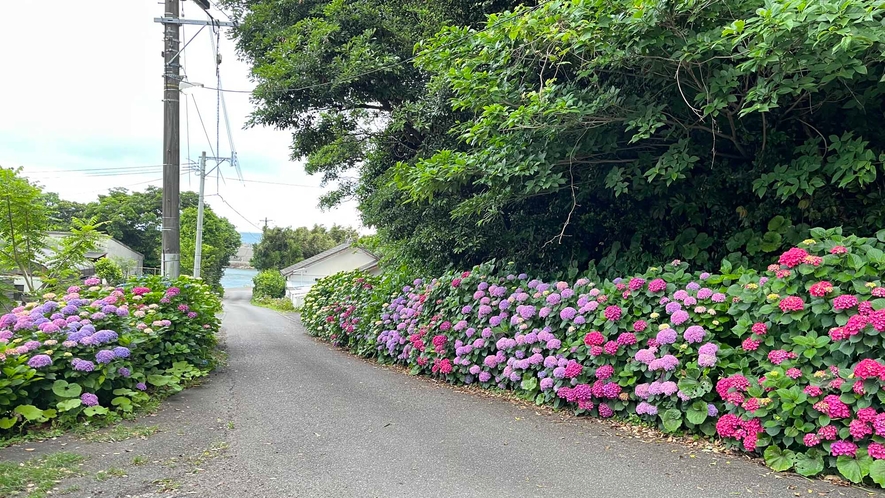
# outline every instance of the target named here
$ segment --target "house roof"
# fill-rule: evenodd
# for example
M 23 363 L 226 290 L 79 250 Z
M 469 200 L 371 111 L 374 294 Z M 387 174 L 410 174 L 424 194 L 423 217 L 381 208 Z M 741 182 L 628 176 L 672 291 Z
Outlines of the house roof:
M 316 263 L 352 248 L 365 253 L 373 258 L 378 259 L 375 255 L 359 247 L 353 247 L 351 242 L 345 242 L 328 250 L 294 264 L 281 270 L 281 275 L 288 276 L 293 274 L 298 270 L 308 267 Z

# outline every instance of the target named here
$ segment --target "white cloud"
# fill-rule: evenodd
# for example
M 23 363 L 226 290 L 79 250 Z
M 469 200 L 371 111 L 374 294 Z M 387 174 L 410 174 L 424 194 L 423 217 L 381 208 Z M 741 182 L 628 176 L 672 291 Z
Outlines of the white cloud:
M 4 16 L 23 22 L 8 22 L 0 33 L 0 46 L 5 46 L 0 84 L 0 165 L 25 167 L 25 174 L 65 198 L 85 202 L 117 185 L 137 190 L 151 184 L 160 185 L 161 168 L 125 169 L 162 163 L 162 26 L 152 21 L 163 14 L 162 2 L 94 0 L 85 4 L 63 0 L 4 4 Z M 261 218 L 270 217 L 272 225 L 293 226 L 335 223 L 356 226 L 360 223 L 354 202 L 327 213 L 315 207 L 322 192 L 318 178 L 307 176 L 300 165 L 289 161 L 290 133 L 266 128 L 242 129 L 252 108 L 247 94 L 226 94 L 227 109 L 243 175 L 246 180 L 305 185 L 311 188 L 236 181 L 233 169 L 227 163 L 221 166 L 226 183 L 209 180 L 207 188 L 208 202 L 216 212 L 230 219 L 241 231 L 254 231 Z M 209 135 L 208 141 L 197 117 L 195 107 L 182 105 L 182 157 L 196 159 L 204 149 L 209 155 L 216 144 L 216 93 L 208 90 L 189 90 L 200 110 Z M 214 87 L 217 80 L 208 27 L 185 50 L 184 61 L 189 80 Z M 223 58 L 221 72 L 224 88 L 250 89 L 249 66 L 236 59 L 233 43 L 222 34 L 220 47 Z M 65 170 L 114 167 L 126 175 L 96 177 Z M 182 2 L 185 17 L 202 19 L 206 16 L 193 2 Z M 196 176 L 182 178 L 181 190 L 197 190 Z M 220 156 L 230 154 L 222 120 Z M 185 26 L 182 44 L 197 32 L 198 26 Z

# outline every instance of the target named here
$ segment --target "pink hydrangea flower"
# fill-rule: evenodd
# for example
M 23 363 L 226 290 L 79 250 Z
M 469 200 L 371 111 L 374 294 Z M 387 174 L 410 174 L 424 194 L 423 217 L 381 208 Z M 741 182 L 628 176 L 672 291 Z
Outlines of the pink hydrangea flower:
M 858 305 L 858 300 L 856 296 L 847 294 L 835 297 L 833 301 L 833 307 L 836 311 L 853 308 Z
M 779 306 L 782 312 L 785 313 L 800 311 L 804 308 L 804 302 L 801 297 L 795 296 L 787 296 L 780 301 Z

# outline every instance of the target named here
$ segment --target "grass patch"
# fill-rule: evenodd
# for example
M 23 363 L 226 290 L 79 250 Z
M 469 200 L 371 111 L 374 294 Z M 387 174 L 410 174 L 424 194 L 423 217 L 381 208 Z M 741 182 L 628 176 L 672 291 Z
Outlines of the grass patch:
M 60 480 L 81 475 L 76 466 L 84 460 L 82 456 L 72 453 L 66 453 L 62 452 L 21 463 L 5 462 L 0 462 L 0 496 L 7 497 L 26 496 L 30 498 L 40 498 L 45 496 Z
M 118 468 L 110 468 L 105 471 L 101 471 L 97 472 L 95 476 L 96 480 L 100 481 L 104 481 L 112 478 L 119 477 L 124 477 L 127 475 L 124 469 Z
M 177 481 L 173 479 L 169 478 L 163 479 L 157 479 L 152 483 L 158 486 L 160 492 L 171 492 L 176 490 L 180 488 L 181 484 Z
M 140 425 L 131 426 L 120 424 L 107 431 L 87 431 L 77 434 L 82 439 L 91 442 L 96 442 L 100 443 L 107 442 L 117 442 L 137 437 L 140 438 L 146 438 L 158 432 L 159 428 L 157 425 L 151 426 L 138 426 Z
M 263 307 L 279 311 L 296 311 L 291 299 L 285 298 L 272 298 L 263 296 L 261 297 L 253 297 L 251 303 L 256 306 Z
M 138 466 L 142 465 L 148 462 L 148 458 L 146 456 L 140 455 L 136 455 L 132 460 L 132 464 Z
M 22 434 L 18 434 L 3 436 L 0 440 L 0 448 L 4 448 L 6 447 L 29 442 L 40 441 L 59 437 L 65 434 L 64 430 L 60 428 L 51 428 L 47 429 L 32 430 Z

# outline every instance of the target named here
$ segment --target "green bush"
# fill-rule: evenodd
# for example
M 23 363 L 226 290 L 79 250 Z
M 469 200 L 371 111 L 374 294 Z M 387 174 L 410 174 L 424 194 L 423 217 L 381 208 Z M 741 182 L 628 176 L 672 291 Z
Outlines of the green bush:
M 464 272 L 451 272 L 429 281 L 417 279 L 397 290 L 376 278 L 355 273 L 339 274 L 320 281 L 306 298 L 302 319 L 312 333 L 357 353 L 409 367 L 413 373 L 431 375 L 452 383 L 511 389 L 539 404 L 574 410 L 576 414 L 644 420 L 667 432 L 683 431 L 721 437 L 728 444 L 745 451 L 761 454 L 772 469 L 812 476 L 831 468 L 853 482 L 871 481 L 885 486 L 885 286 L 885 229 L 872 238 L 843 236 L 841 230 L 811 229 L 811 238 L 788 250 L 763 271 L 734 267 L 726 260 L 717 274 L 690 270 L 687 264 L 678 260 L 636 276 L 596 282 L 584 277 L 575 281 L 546 283 L 493 261 Z
M 278 270 L 265 270 L 258 273 L 253 279 L 254 288 L 253 289 L 253 296 L 258 297 L 281 298 L 285 296 L 286 284 L 286 280 Z
M 102 258 L 95 262 L 94 267 L 96 276 L 111 285 L 115 285 L 123 280 L 123 272 L 121 267 L 115 262 L 107 258 Z

